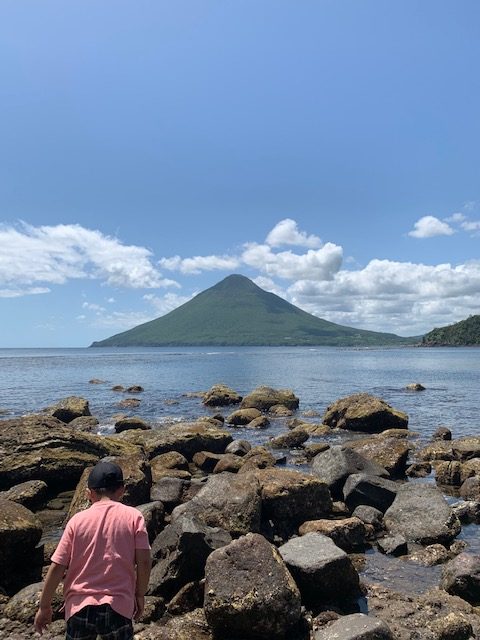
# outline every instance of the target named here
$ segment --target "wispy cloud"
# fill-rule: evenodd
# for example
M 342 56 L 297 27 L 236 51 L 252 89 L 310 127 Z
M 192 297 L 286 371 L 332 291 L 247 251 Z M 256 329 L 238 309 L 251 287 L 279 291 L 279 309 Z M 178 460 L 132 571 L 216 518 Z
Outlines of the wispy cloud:
M 181 258 L 179 255 L 168 258 L 163 258 L 158 261 L 161 267 L 171 271 L 178 271 L 184 274 L 197 275 L 204 271 L 223 270 L 235 270 L 240 264 L 238 258 L 231 256 L 218 256 L 214 255 L 206 256 L 197 256 L 189 258 Z
M 449 236 L 454 234 L 455 232 L 447 222 L 441 220 L 434 216 L 428 215 L 419 219 L 414 225 L 414 229 L 409 232 L 408 235 L 415 238 L 430 238 L 438 236 Z

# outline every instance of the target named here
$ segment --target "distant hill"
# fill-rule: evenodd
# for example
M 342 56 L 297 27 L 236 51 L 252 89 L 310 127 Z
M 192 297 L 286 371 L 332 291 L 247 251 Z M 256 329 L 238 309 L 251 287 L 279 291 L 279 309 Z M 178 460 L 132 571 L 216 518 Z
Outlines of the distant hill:
M 412 344 L 413 340 L 386 333 L 380 333 L 343 326 L 321 319 L 302 310 L 274 294 L 264 291 L 243 275 L 231 275 L 166 315 L 101 341 L 92 343 L 91 347 L 130 346 L 261 346 L 315 345 L 355 346 Z
M 434 329 L 425 335 L 422 340 L 422 346 L 469 346 L 480 345 L 480 315 L 473 315 L 466 319 L 451 325 Z

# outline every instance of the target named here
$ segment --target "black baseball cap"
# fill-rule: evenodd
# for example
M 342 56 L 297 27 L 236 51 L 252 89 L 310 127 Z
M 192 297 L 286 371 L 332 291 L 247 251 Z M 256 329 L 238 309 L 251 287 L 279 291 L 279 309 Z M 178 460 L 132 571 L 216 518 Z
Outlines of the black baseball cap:
M 123 485 L 124 481 L 122 469 L 117 464 L 109 462 L 99 462 L 94 466 L 89 475 L 88 482 L 88 489 L 115 489 Z

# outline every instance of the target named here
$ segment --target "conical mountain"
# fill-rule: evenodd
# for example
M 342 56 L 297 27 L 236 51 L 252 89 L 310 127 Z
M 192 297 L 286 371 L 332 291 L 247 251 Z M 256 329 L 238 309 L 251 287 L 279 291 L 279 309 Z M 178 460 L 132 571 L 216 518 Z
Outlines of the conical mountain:
M 381 333 L 345 327 L 313 316 L 274 294 L 263 290 L 243 275 L 230 275 L 212 287 L 202 292 L 186 303 L 166 315 L 90 345 L 95 347 L 114 346 L 120 347 L 133 346 L 222 346 L 262 345 L 271 346 L 306 345 L 324 345 L 349 346 L 402 344 L 408 341 L 393 334 Z

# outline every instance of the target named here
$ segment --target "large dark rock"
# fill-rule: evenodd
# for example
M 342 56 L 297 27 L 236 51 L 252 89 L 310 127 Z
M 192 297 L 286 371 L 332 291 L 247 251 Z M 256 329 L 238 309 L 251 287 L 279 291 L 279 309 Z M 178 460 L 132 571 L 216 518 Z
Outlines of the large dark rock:
M 380 398 L 364 393 L 349 396 L 338 400 L 328 407 L 321 421 L 331 427 L 370 433 L 380 432 L 393 428 L 408 429 L 408 416 L 404 413 L 393 408 Z
M 287 448 L 289 449 L 302 447 L 300 446 L 309 439 L 309 435 L 306 430 L 299 427 L 270 438 L 269 443 L 270 446 L 275 449 Z
M 175 508 L 172 514 L 172 522 L 184 515 L 193 516 L 210 526 L 223 528 L 233 536 L 240 536 L 252 531 L 260 531 L 261 509 L 262 502 L 259 483 L 257 479 L 249 474 L 243 475 L 225 472 L 217 475 L 210 476 L 207 483 L 190 501 Z
M 328 626 L 317 631 L 314 636 L 314 640 L 397 640 L 386 623 L 377 618 L 358 613 L 341 617 Z
M 331 512 L 332 508 L 331 496 L 326 484 L 313 475 L 286 469 L 274 468 L 261 469 L 263 470 L 252 471 L 252 475 L 259 481 L 262 501 L 262 516 L 264 520 L 271 521 L 274 532 L 282 536 L 287 536 L 295 531 L 299 525 L 308 520 L 320 518 Z
M 115 429 L 116 433 L 120 433 L 127 430 L 137 429 L 144 430 L 148 430 L 152 428 L 141 418 L 137 416 L 132 416 L 130 417 L 125 417 L 120 419 L 115 422 Z
M 43 586 L 42 581 L 29 585 L 17 592 L 7 603 L 3 611 L 4 616 L 12 620 L 16 620 L 25 624 L 32 625 L 37 611 Z M 63 589 L 60 585 L 55 592 L 52 599 L 53 619 L 58 619 L 63 617 L 63 611 L 59 611 L 63 608 Z
M 361 474 L 351 474 L 346 481 L 343 489 L 344 501 L 352 512 L 358 505 L 365 505 L 374 507 L 384 512 L 391 506 L 396 496 L 400 485 L 390 480 L 376 476 Z
M 151 499 L 162 502 L 167 510 L 170 511 L 180 504 L 183 500 L 190 483 L 182 478 L 172 477 L 165 476 L 152 485 L 150 492 Z
M 451 560 L 443 567 L 441 583 L 440 586 L 450 594 L 458 596 L 470 603 L 478 605 L 480 602 L 480 555 L 476 555 L 467 553 L 461 553 Z
M 384 477 L 388 477 L 388 472 L 378 464 L 367 459 L 352 449 L 344 446 L 336 445 L 318 454 L 314 459 L 312 463 L 312 472 L 328 485 L 333 497 L 343 499 L 342 489 L 349 475 L 363 473 L 369 475 Z
M 61 400 L 47 411 L 51 415 L 65 423 L 68 423 L 77 418 L 84 416 L 89 416 L 91 415 L 88 401 L 83 398 L 75 396 L 71 396 Z
M 129 430 L 121 433 L 118 439 L 130 442 L 140 446 L 145 450 L 150 459 L 160 454 L 175 451 L 185 456 L 188 460 L 192 459 L 194 454 L 200 451 L 209 451 L 215 453 L 223 453 L 226 447 L 232 440 L 232 436 L 226 431 L 206 422 L 194 422 L 190 423 L 179 423 L 166 428 L 145 431 L 137 430 Z
M 233 441 L 225 448 L 225 453 L 239 456 L 243 456 L 247 454 L 252 448 L 251 444 L 245 440 L 238 439 Z
M 277 549 L 259 534 L 249 534 L 210 554 L 207 560 L 205 574 L 205 595 L 204 610 L 208 622 L 217 637 L 242 640 L 288 638 L 289 630 L 300 620 L 301 606 L 300 594 Z
M 460 531 L 461 527 L 459 520 L 452 510 L 439 490 L 432 485 L 408 483 L 399 487 L 396 498 L 391 506 L 386 512 L 384 518 L 384 524 L 391 533 L 399 533 L 405 537 L 407 541 L 416 542 L 425 545 L 439 542 L 447 544 L 453 540 Z
M 387 470 L 391 477 L 401 477 L 405 475 L 410 447 L 409 443 L 405 438 L 385 437 L 382 435 L 375 436 L 361 439 L 345 443 L 345 445 L 355 450 L 367 459 L 372 461 L 378 464 Z
M 182 517 L 167 526 L 157 537 L 152 546 L 152 554 L 155 563 L 151 573 L 149 588 L 149 594 L 161 596 L 169 600 L 185 585 L 204 577 L 206 559 L 214 550 L 231 543 L 231 536 L 224 530 L 207 526 L 194 518 Z
M 46 483 L 40 480 L 32 480 L 13 486 L 8 490 L 0 493 L 0 498 L 12 501 L 22 505 L 30 510 L 35 511 L 42 507 L 47 500 L 48 488 Z
M 154 541 L 158 534 L 162 531 L 164 524 L 165 509 L 163 503 L 160 501 L 154 501 L 138 505 L 137 508 L 142 514 L 144 518 L 146 527 L 148 533 L 150 544 Z
M 242 400 L 241 407 L 244 408 L 255 408 L 261 411 L 267 411 L 275 405 L 281 404 L 288 408 L 293 410 L 298 408 L 299 404 L 299 400 L 291 390 L 286 390 L 284 389 L 278 390 L 265 386 L 260 386 L 250 393 Z
M 141 630 L 135 633 L 135 640 L 213 640 L 213 636 L 211 630 L 206 621 L 203 609 L 199 608 L 185 614 L 166 619 L 146 626 Z
M 339 547 L 345 551 L 350 552 L 359 550 L 365 546 L 367 537 L 367 532 L 364 522 L 355 516 L 338 520 L 333 520 L 323 519 L 307 521 L 299 527 L 299 534 L 303 535 L 314 532 L 320 533 L 330 538 Z
M 12 595 L 20 589 L 33 582 L 38 582 L 41 577 L 41 570 L 43 563 L 43 548 L 36 548 L 42 534 L 42 527 L 40 522 L 34 514 L 22 505 L 6 500 L 0 499 L 0 590 L 3 589 L 7 594 Z
M 243 464 L 239 470 L 239 474 L 249 473 L 250 471 L 258 469 L 273 468 L 276 464 L 276 460 L 272 453 L 262 446 L 255 446 L 243 457 Z
M 329 538 L 319 533 L 312 532 L 290 540 L 279 548 L 280 553 L 300 590 L 303 602 L 314 611 L 328 603 L 342 605 L 360 595 L 359 584 L 359 576 L 346 552 L 341 549 Z
M 210 390 L 204 394 L 203 403 L 207 406 L 227 406 L 240 403 L 243 397 L 226 385 L 222 384 L 215 384 Z
M 14 485 L 31 480 L 43 480 L 52 489 L 64 490 L 75 486 L 84 470 L 87 466 L 96 464 L 101 458 L 111 455 L 134 455 L 139 452 L 138 448 L 116 437 L 106 437 L 74 431 L 56 418 L 43 416 L 28 416 L 30 417 L 0 421 L 0 449 L 2 453 L 0 460 L 0 488 L 9 488 Z

